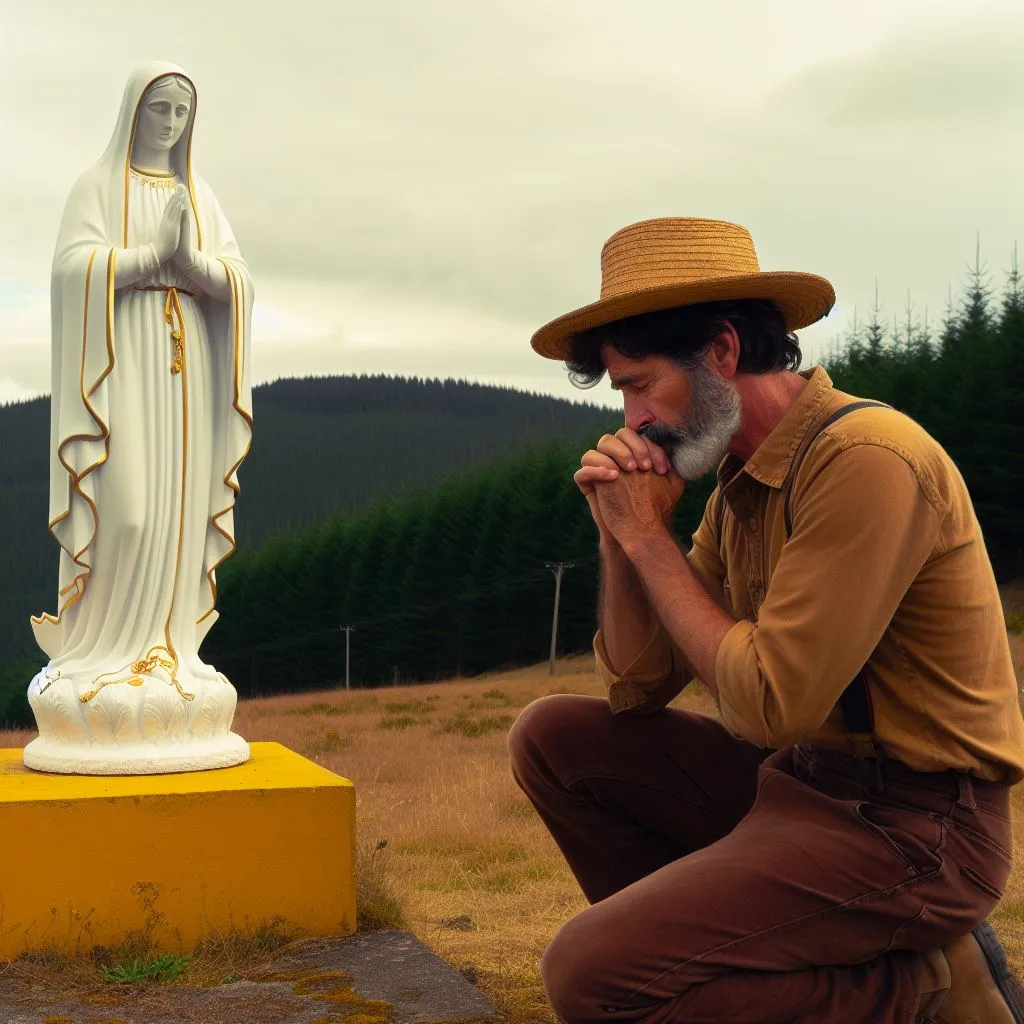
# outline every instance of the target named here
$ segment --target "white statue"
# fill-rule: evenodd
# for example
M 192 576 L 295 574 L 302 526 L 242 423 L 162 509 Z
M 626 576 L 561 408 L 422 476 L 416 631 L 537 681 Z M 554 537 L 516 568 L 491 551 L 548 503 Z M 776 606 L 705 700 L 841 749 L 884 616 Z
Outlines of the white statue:
M 36 640 L 50 661 L 29 685 L 29 699 L 41 735 L 25 747 L 24 762 L 33 769 L 80 774 L 143 774 L 222 767 L 248 760 L 248 744 L 230 730 L 238 695 L 228 680 L 199 657 L 200 644 L 217 617 L 215 569 L 235 548 L 233 518 L 238 468 L 252 443 L 248 348 L 253 285 L 229 225 L 210 188 L 191 171 L 191 146 L 197 91 L 183 71 L 173 64 L 155 63 L 138 68 L 127 83 L 112 140 L 100 160 L 77 181 L 66 204 L 52 267 L 52 385 L 50 527 L 60 550 L 58 614 L 32 618 Z

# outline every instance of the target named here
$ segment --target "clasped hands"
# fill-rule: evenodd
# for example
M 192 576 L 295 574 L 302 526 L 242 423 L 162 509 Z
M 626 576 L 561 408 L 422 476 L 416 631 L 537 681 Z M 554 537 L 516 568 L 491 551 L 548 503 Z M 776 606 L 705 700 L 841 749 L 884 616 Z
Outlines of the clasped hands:
M 190 198 L 188 190 L 184 185 L 178 184 L 164 211 L 154 244 L 157 256 L 161 265 L 171 259 L 184 270 L 189 268 L 195 260 L 192 219 L 190 215 Z
M 602 540 L 614 539 L 627 553 L 634 545 L 669 534 L 672 515 L 685 489 L 685 481 L 675 472 L 664 449 L 624 426 L 613 435 L 602 435 L 595 448 L 586 452 L 581 459 L 581 467 L 574 475 L 573 479 L 587 500 Z

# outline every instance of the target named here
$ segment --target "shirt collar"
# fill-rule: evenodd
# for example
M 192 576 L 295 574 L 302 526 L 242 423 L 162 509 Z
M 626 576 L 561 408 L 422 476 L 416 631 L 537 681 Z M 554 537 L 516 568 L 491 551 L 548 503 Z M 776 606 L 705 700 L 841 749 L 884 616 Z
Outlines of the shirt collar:
M 780 488 L 784 484 L 801 441 L 833 392 L 833 382 L 823 367 L 819 366 L 799 373 L 808 383 L 775 427 L 745 463 L 735 454 L 728 454 L 718 468 L 719 487 L 727 486 L 740 470 L 769 487 Z

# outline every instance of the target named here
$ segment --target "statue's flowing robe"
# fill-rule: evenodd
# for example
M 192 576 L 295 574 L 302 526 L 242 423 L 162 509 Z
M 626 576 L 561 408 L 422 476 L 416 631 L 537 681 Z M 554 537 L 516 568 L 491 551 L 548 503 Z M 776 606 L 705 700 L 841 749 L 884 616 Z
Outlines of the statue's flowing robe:
M 171 264 L 122 289 L 114 289 L 118 252 L 154 241 L 164 206 L 173 192 L 128 170 L 137 109 L 151 82 L 181 69 L 162 64 L 146 66 L 129 83 L 114 136 L 104 156 L 73 187 L 62 221 L 52 271 L 52 380 L 50 529 L 60 546 L 58 610 L 32 619 L 36 640 L 49 658 L 46 678 L 64 677 L 93 687 L 133 671 L 171 678 L 187 691 L 190 679 L 217 675 L 198 658 L 199 645 L 216 618 L 216 568 L 234 549 L 233 511 L 238 487 L 237 472 L 251 444 L 250 329 L 253 286 L 228 222 L 210 189 L 191 172 L 191 135 L 196 103 L 174 161 L 179 178 L 189 186 L 194 235 L 203 254 L 222 261 L 232 290 L 227 302 L 203 294 Z M 184 355 L 179 373 L 171 373 L 175 345 L 170 332 L 183 329 Z

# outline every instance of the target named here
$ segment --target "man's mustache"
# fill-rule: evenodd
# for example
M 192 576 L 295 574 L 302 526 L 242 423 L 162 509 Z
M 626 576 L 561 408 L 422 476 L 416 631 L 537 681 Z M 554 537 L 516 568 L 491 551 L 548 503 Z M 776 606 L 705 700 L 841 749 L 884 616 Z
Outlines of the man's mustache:
M 661 423 L 652 422 L 644 425 L 637 431 L 639 435 L 665 449 L 670 450 L 675 447 L 686 442 L 687 437 L 684 431 Z

